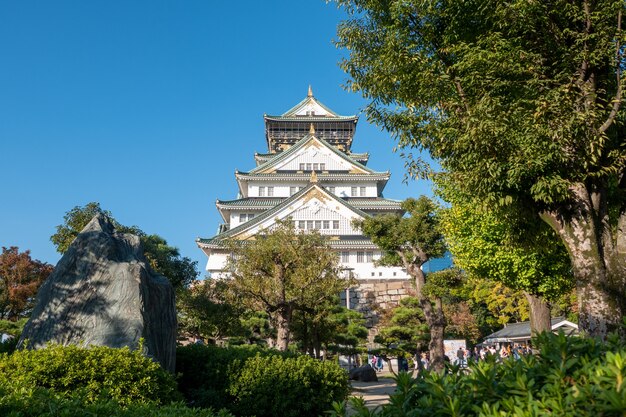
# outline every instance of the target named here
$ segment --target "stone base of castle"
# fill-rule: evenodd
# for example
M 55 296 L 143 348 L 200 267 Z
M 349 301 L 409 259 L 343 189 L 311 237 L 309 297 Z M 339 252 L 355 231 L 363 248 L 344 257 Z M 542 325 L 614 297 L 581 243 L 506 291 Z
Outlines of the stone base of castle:
M 412 280 L 402 279 L 358 279 L 358 285 L 341 294 L 341 305 L 346 306 L 363 314 L 366 320 L 366 326 L 369 330 L 368 341 L 368 345 L 372 344 L 375 336 L 378 332 L 378 325 L 382 311 L 390 309 L 398 305 L 402 299 L 415 294 L 415 292 Z M 346 296 L 349 292 L 349 303 L 346 305 Z

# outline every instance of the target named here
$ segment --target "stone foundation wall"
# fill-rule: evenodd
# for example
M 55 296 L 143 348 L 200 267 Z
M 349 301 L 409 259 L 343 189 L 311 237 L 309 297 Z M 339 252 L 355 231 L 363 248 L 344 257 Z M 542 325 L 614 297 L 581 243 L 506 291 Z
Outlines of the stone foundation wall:
M 362 313 L 365 317 L 366 321 L 366 326 L 370 329 L 369 340 L 371 343 L 378 331 L 377 326 L 380 320 L 380 312 L 398 305 L 401 299 L 414 294 L 414 290 L 411 279 L 358 279 L 358 287 L 354 287 L 349 290 L 349 303 L 346 305 L 346 299 L 347 291 L 342 294 L 341 299 L 341 304 Z

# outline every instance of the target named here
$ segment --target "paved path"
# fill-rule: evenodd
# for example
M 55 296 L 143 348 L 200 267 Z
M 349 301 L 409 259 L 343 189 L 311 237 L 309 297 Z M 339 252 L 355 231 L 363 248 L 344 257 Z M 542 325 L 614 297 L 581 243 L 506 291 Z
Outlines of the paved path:
M 393 393 L 396 386 L 395 382 L 390 378 L 383 378 L 379 377 L 379 382 L 369 382 L 351 381 L 352 391 L 351 396 L 361 396 L 364 398 L 366 405 L 370 410 L 389 401 L 389 394 Z

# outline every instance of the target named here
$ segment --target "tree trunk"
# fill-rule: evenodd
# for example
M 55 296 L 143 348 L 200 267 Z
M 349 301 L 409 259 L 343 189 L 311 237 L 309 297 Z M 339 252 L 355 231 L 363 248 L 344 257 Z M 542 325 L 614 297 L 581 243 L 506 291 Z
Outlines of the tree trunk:
M 579 307 L 579 329 L 590 336 L 606 339 L 608 332 L 619 330 L 626 307 L 624 303 L 624 285 L 626 278 L 626 251 L 623 250 L 624 232 L 620 226 L 624 221 L 624 212 L 620 216 L 617 228 L 613 231 L 608 218 L 608 209 L 602 196 L 593 198 L 581 183 L 570 188 L 575 197 L 570 206 L 557 211 L 542 212 L 541 216 L 559 235 L 569 253 L 576 285 Z
M 551 316 L 549 303 L 542 297 L 536 296 L 525 291 L 524 294 L 529 304 L 530 310 L 530 319 L 531 335 L 534 336 L 540 333 L 551 331 Z
M 431 370 L 442 372 L 445 365 L 444 356 L 444 335 L 446 322 L 442 307 L 442 302 L 440 298 L 436 298 L 432 301 L 424 294 L 423 290 L 425 283 L 425 275 L 418 264 L 405 264 L 408 273 L 414 277 L 416 285 L 416 293 L 420 306 L 423 310 L 430 333 L 429 347 Z
M 445 364 L 444 337 L 446 322 L 443 312 L 441 299 L 437 298 L 435 301 L 435 307 L 427 320 L 430 331 L 430 335 L 429 348 L 431 369 L 440 372 L 444 370 Z
M 277 312 L 277 349 L 281 351 L 286 351 L 289 345 L 290 339 L 290 334 L 289 327 L 291 320 L 292 314 L 292 310 L 290 306 L 280 308 Z

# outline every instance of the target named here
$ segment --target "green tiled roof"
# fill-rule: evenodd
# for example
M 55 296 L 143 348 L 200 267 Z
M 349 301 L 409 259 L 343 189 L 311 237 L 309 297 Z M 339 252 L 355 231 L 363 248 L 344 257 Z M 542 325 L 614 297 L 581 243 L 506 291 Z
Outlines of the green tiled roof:
M 353 248 L 374 249 L 378 247 L 367 238 L 362 238 L 358 235 L 352 236 L 341 236 L 325 235 L 332 237 L 327 240 L 327 242 L 330 246 L 336 249 L 348 249 Z M 203 238 L 199 238 L 195 241 L 200 244 L 207 245 L 218 248 L 222 245 L 217 236 L 216 237 L 207 239 Z
M 372 174 L 332 173 L 317 173 L 320 182 L 325 181 L 384 181 L 388 180 L 390 176 L 389 172 L 377 172 Z M 307 181 L 311 175 L 310 173 L 286 173 L 258 174 L 236 171 L 235 175 L 237 179 L 252 180 L 267 180 L 267 179 L 279 181 Z
M 308 103 L 308 102 L 312 102 L 319 106 L 329 113 L 332 116 L 326 116 L 326 118 L 330 117 L 335 118 L 356 118 L 356 116 L 341 116 L 326 106 L 318 100 L 313 96 L 311 91 L 309 91 L 309 94 L 302 100 L 294 106 L 288 110 L 280 116 L 273 116 L 276 117 L 288 117 L 295 116 L 295 112 L 301 107 Z
M 312 187 L 318 187 L 325 194 L 343 205 L 361 217 L 369 217 L 369 215 L 349 204 L 340 198 L 326 191 L 321 187 L 316 184 L 311 184 L 284 200 L 277 205 L 255 217 L 251 220 L 227 231 L 210 239 L 199 239 L 198 242 L 209 243 L 216 239 L 218 240 L 235 235 L 262 222 L 293 202 L 297 200 L 303 195 L 307 193 Z
M 358 116 L 296 116 L 274 115 L 264 115 L 264 120 L 279 121 L 287 121 L 291 122 L 295 121 L 310 122 L 327 122 L 350 121 L 354 121 L 358 120 Z
M 219 200 L 215 203 L 219 207 L 236 209 L 234 208 L 248 209 L 252 208 L 265 209 L 273 207 L 286 199 L 287 197 L 279 198 L 250 197 L 233 200 Z M 366 209 L 376 209 L 383 208 L 400 209 L 401 201 L 393 200 L 383 198 L 359 197 L 339 197 L 347 203 L 361 210 Z
M 359 168 L 364 170 L 369 173 L 376 173 L 374 171 L 355 160 L 343 152 L 342 152 L 324 140 L 315 136 L 314 134 L 307 134 L 302 139 L 285 151 L 278 153 L 276 157 L 271 159 L 249 171 L 249 174 L 253 174 L 262 170 L 270 168 L 296 153 L 306 145 L 309 141 L 316 140 L 336 155 L 350 164 L 357 166 Z
M 255 153 L 254 158 L 262 163 L 266 162 L 271 159 L 276 157 L 283 152 L 278 152 L 276 153 Z M 370 155 L 367 151 L 363 153 L 354 153 L 346 154 L 348 157 L 356 161 L 365 161 L 369 160 Z

